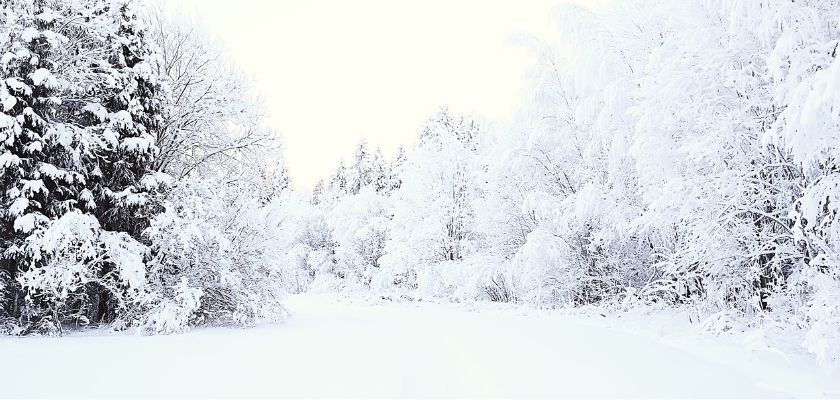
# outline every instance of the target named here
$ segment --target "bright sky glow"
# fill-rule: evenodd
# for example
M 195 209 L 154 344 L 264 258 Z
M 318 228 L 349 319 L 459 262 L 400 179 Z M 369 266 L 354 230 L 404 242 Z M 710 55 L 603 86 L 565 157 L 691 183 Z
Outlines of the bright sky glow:
M 167 0 L 166 5 L 197 16 L 208 30 L 224 42 L 239 66 L 253 77 L 270 113 L 269 124 L 283 136 L 287 163 L 295 184 L 310 188 L 317 179 L 330 173 L 342 157 L 349 157 L 355 144 L 363 137 L 390 156 L 400 144 L 411 144 L 424 118 L 444 103 L 455 111 L 466 112 L 501 120 L 511 117 L 522 94 L 524 70 L 534 61 L 528 52 L 512 43 L 513 35 L 524 32 L 535 33 L 548 31 L 552 6 L 559 0 L 498 1 L 480 0 L 434 0 L 412 1 L 368 0 L 316 0 L 284 1 L 262 0 Z

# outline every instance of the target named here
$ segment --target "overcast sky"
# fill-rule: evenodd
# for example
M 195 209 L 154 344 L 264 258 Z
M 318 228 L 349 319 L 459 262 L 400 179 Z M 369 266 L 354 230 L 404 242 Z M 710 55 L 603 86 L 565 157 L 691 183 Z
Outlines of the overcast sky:
M 524 69 L 533 62 L 528 52 L 512 43 L 513 35 L 522 32 L 549 32 L 550 9 L 561 0 L 496 1 L 490 0 L 440 0 L 406 1 L 380 0 L 166 0 L 169 6 L 197 16 L 208 30 L 224 42 L 241 68 L 252 75 L 271 115 L 269 122 L 284 138 L 286 160 L 294 181 L 300 186 L 311 187 L 317 179 L 330 173 L 342 157 L 349 157 L 355 144 L 363 137 L 389 155 L 401 144 L 411 144 L 424 118 L 442 104 L 449 105 L 451 109 L 499 119 L 509 119 L 522 95 Z

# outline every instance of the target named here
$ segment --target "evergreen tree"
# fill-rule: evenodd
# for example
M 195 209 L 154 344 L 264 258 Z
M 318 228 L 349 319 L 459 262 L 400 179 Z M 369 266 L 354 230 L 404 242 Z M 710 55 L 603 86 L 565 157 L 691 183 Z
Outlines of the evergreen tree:
M 371 155 L 366 140 L 362 139 L 357 146 L 353 155 L 353 162 L 347 170 L 347 189 L 349 194 L 358 194 L 361 189 L 371 184 L 373 180 L 373 174 L 371 162 Z
M 154 72 L 153 62 L 154 52 L 147 41 L 143 22 L 136 16 L 136 11 L 126 3 L 118 4 L 118 9 L 112 10 L 119 27 L 114 36 L 109 37 L 109 92 L 102 104 L 108 115 L 101 129 L 103 147 L 98 153 L 97 168 L 90 186 L 98 204 L 94 212 L 105 230 L 128 232 L 133 238 L 139 238 L 144 229 L 149 225 L 149 219 L 161 209 L 155 204 L 154 193 L 160 185 L 161 175 L 152 173 L 151 166 L 157 152 L 154 133 L 160 126 L 162 110 L 166 104 L 167 92 Z
M 342 159 L 335 171 L 330 178 L 326 186 L 326 190 L 324 192 L 324 197 L 321 202 L 328 201 L 332 202 L 350 193 L 349 186 L 350 183 L 348 179 L 348 170 L 343 159 Z
M 406 153 L 403 146 L 399 146 L 393 159 L 388 166 L 387 169 L 388 174 L 385 180 L 385 184 L 384 191 L 388 193 L 392 192 L 400 188 L 402 180 L 401 177 L 402 169 L 406 161 Z
M 318 205 L 321 201 L 322 196 L 324 195 L 325 188 L 324 179 L 319 179 L 313 189 L 312 194 L 310 201 L 310 204 L 314 205 Z
M 23 312 L 23 292 L 14 281 L 20 272 L 29 269 L 40 257 L 26 248 L 26 242 L 31 233 L 76 207 L 76 194 L 85 178 L 75 169 L 79 166 L 78 153 L 73 148 L 79 144 L 73 127 L 60 123 L 58 113 L 62 87 L 55 75 L 56 59 L 67 39 L 53 30 L 59 18 L 45 1 L 8 1 L 3 4 L 2 19 L 9 24 L 0 29 L 4 53 L 0 66 L 0 100 L 3 109 L 0 115 L 0 167 L 2 171 L 0 175 L 0 203 L 3 209 L 0 225 L 0 245 L 3 249 L 2 260 L 8 299 L 4 307 L 6 316 L 16 316 Z
M 371 170 L 372 172 L 372 183 L 376 192 L 382 193 L 386 193 L 390 191 L 390 179 L 391 175 L 390 166 L 382 153 L 381 149 L 378 146 L 373 154 Z

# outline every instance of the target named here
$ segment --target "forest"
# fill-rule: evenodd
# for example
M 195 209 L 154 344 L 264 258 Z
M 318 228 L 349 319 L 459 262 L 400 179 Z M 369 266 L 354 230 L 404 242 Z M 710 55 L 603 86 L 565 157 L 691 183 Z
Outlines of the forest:
M 389 302 L 505 302 L 530 309 L 660 313 L 685 309 L 711 331 L 770 329 L 793 337 L 825 367 L 840 366 L 840 41 L 840 1 L 627 0 L 603 11 L 570 4 L 557 8 L 555 41 L 520 38 L 538 60 L 528 71 L 529 92 L 512 123 L 438 108 L 417 131 L 416 140 L 390 157 L 364 141 L 310 192 L 294 185 L 284 164 L 282 139 L 266 123 L 259 92 L 218 41 L 199 27 L 130 0 L 0 0 L 0 333 L 11 335 L 60 335 L 91 328 L 157 334 L 179 333 L 200 326 L 247 326 L 286 319 L 285 297 L 295 293 L 330 293 Z

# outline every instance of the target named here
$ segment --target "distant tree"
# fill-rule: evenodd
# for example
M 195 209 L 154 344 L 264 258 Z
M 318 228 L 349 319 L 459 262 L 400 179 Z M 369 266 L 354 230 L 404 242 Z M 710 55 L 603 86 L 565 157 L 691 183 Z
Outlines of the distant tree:
M 420 134 L 419 143 L 402 169 L 402 183 L 394 195 L 394 217 L 390 224 L 390 236 L 386 244 L 382 262 L 394 275 L 395 280 L 408 279 L 402 284 L 410 286 L 415 285 L 408 276 L 417 270 L 426 270 L 433 275 L 441 262 L 459 262 L 473 250 L 474 238 L 472 227 L 473 209 L 470 201 L 475 197 L 476 187 L 472 176 L 479 130 L 476 122 L 466 117 L 454 115 L 444 108 L 429 117 Z
M 264 181 L 263 186 L 265 186 L 261 191 L 262 201 L 266 203 L 280 198 L 283 193 L 291 189 L 290 186 L 290 178 L 288 169 L 282 157 L 279 157 L 275 162 L 273 168 L 269 171 L 267 170 L 263 172 L 262 180 Z
M 320 203 L 321 199 L 324 194 L 325 186 L 323 179 L 319 179 L 316 183 L 313 189 L 310 202 L 311 204 L 316 205 Z

